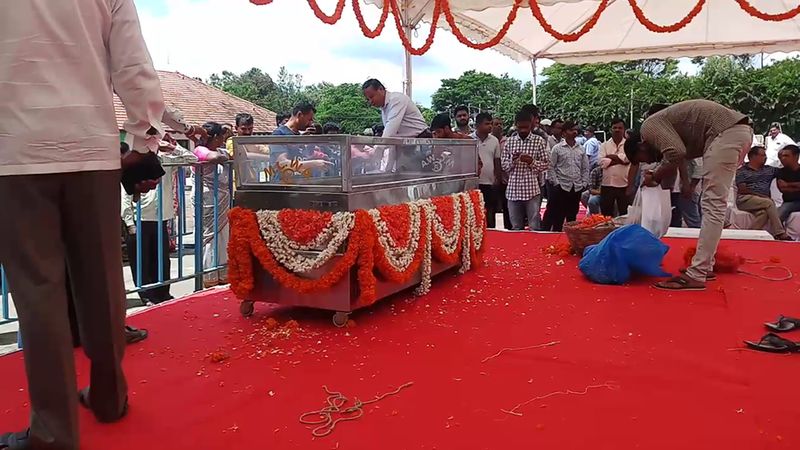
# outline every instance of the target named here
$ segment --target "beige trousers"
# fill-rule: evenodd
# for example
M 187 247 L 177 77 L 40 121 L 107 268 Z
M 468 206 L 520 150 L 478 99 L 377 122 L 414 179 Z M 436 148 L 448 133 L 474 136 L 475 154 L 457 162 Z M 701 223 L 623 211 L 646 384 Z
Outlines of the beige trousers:
M 786 233 L 780 218 L 777 207 L 772 199 L 753 195 L 740 195 L 737 199 L 737 209 L 748 212 L 754 215 L 755 219 L 752 228 L 756 230 L 762 230 L 768 225 L 768 232 L 774 237 L 780 236 Z
M 729 191 L 732 187 L 740 154 L 752 144 L 752 129 L 747 125 L 737 125 L 721 133 L 713 140 L 703 156 L 703 168 L 705 172 L 701 197 L 702 220 L 697 247 L 697 251 L 686 274 L 691 279 L 704 281 L 708 273 L 712 271 L 715 255 L 723 229 Z
M 68 313 L 65 261 L 68 269 L 83 349 L 90 360 L 91 407 L 96 416 L 108 421 L 120 416 L 125 404 L 128 389 L 121 365 L 125 347 L 124 327 L 125 303 L 120 234 L 120 171 L 102 171 L 40 175 L 0 176 L 0 200 L 6 219 L 0 221 L 0 261 L 5 267 L 12 297 L 18 312 L 31 406 L 31 438 L 36 450 L 75 450 L 79 448 L 78 401 L 73 346 Z

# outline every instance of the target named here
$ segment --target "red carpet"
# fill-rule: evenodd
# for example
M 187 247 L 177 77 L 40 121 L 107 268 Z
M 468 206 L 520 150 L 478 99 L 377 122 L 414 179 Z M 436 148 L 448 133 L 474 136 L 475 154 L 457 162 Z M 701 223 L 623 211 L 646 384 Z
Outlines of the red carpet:
M 254 320 L 241 318 L 232 295 L 224 290 L 198 296 L 131 318 L 131 324 L 151 329 L 151 340 L 129 348 L 125 363 L 131 390 L 130 414 L 121 424 L 98 425 L 85 410 L 81 414 L 84 449 L 446 449 L 761 449 L 800 448 L 800 392 L 796 389 L 800 355 L 774 355 L 740 350 L 742 339 L 758 338 L 766 332 L 762 324 L 780 314 L 800 315 L 799 278 L 785 282 L 769 282 L 741 275 L 724 275 L 705 292 L 672 294 L 651 289 L 646 279 L 627 287 L 594 286 L 583 280 L 572 257 L 562 266 L 540 249 L 560 238 L 556 235 L 492 233 L 486 267 L 465 276 L 438 278 L 430 295 L 422 299 L 395 298 L 354 315 L 353 328 L 334 329 L 329 315 L 312 311 L 276 310 L 259 303 Z M 339 424 L 329 437 L 313 438 L 310 429 L 297 422 L 301 413 L 324 407 L 323 385 L 364 401 L 410 381 L 414 385 L 365 409 L 364 417 Z M 1 358 L 0 430 L 22 429 L 27 423 L 27 396 L 20 354 Z M 745 257 L 765 260 L 777 256 L 800 274 L 796 244 L 728 241 Z M 689 240 L 671 240 L 666 269 L 676 271 Z M 287 336 L 285 329 L 267 331 L 266 318 L 297 319 L 302 328 Z M 482 364 L 483 360 L 506 347 L 524 347 L 559 341 L 547 347 L 504 353 Z M 220 350 L 232 358 L 214 364 L 207 355 Z M 87 363 L 82 355 L 78 357 L 81 382 L 87 382 Z M 538 397 L 516 410 L 521 416 L 501 412 Z M 800 342 L 800 332 L 788 336 Z

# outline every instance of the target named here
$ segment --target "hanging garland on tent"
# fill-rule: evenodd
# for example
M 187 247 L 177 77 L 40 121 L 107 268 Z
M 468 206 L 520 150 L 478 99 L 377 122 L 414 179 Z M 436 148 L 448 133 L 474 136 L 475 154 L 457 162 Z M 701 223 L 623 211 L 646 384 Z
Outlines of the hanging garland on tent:
M 382 32 L 385 26 L 391 7 L 389 4 L 388 0 L 385 0 L 381 9 L 381 16 L 377 25 L 374 29 L 370 29 L 365 20 L 362 13 L 359 0 L 352 0 L 354 14 L 361 30 L 364 36 L 371 39 L 378 37 Z
M 610 4 L 610 0 L 602 0 L 597 10 L 593 15 L 578 31 L 571 33 L 563 34 L 554 29 L 547 21 L 536 0 L 529 0 L 530 8 L 534 16 L 545 31 L 555 38 L 564 42 L 572 42 L 576 41 L 591 30 L 597 23 L 602 14 Z
M 477 50 L 483 50 L 498 45 L 507 34 L 525 0 L 515 0 L 505 22 L 493 38 L 483 43 L 474 43 L 458 28 L 456 19 L 450 5 L 450 0 L 434 0 L 430 31 L 423 45 L 418 48 L 414 48 L 410 38 L 404 33 L 401 10 L 396 0 L 384 0 L 381 14 L 378 24 L 374 29 L 370 29 L 365 20 L 358 0 L 352 0 L 353 10 L 363 35 L 368 38 L 375 38 L 383 32 L 389 14 L 391 13 L 403 47 L 412 55 L 420 56 L 426 53 L 433 45 L 436 32 L 442 13 L 453 34 L 462 44 Z M 594 28 L 605 10 L 611 5 L 611 0 L 601 0 L 597 10 L 581 28 L 571 33 L 563 33 L 555 30 L 547 20 L 537 0 L 527 0 L 534 17 L 545 31 L 559 41 L 568 42 L 575 42 Z M 679 31 L 692 22 L 699 14 L 706 4 L 706 0 L 699 0 L 684 18 L 670 25 L 659 25 L 649 19 L 636 0 L 628 0 L 636 19 L 648 30 L 655 33 L 670 33 Z M 756 8 L 747 0 L 735 0 L 740 7 L 751 16 L 766 21 L 777 22 L 795 19 L 800 13 L 800 5 L 783 13 L 766 13 Z M 323 22 L 331 25 L 336 23 L 341 19 L 346 0 L 338 0 L 334 13 L 330 15 L 321 10 L 316 0 L 308 0 L 309 5 L 316 16 Z M 273 0 L 249 0 L 253 5 L 264 5 L 271 4 Z
M 674 24 L 663 26 L 650 21 L 645 15 L 643 11 L 639 6 L 636 0 L 629 0 L 632 9 L 638 21 L 648 29 L 649 31 L 659 33 L 669 33 L 678 31 L 688 25 L 702 10 L 707 0 L 699 0 L 692 10 L 682 19 Z
M 449 0 L 435 0 L 429 35 L 421 48 L 415 49 L 409 37 L 405 33 L 401 22 L 400 13 L 401 10 L 397 4 L 397 0 L 389 0 L 391 6 L 396 27 L 398 34 L 405 49 L 411 54 L 415 56 L 420 56 L 426 53 L 433 44 L 441 12 L 442 4 Z
M 767 21 L 783 21 L 793 19 L 800 14 L 800 5 L 784 13 L 774 14 L 764 13 L 751 5 L 748 0 L 736 0 L 742 9 L 752 16 Z
M 501 42 L 509 30 L 511 26 L 516 19 L 517 13 L 524 0 L 515 0 L 514 5 L 512 6 L 506 21 L 495 37 L 483 43 L 474 43 L 467 37 L 463 34 L 456 23 L 455 18 L 449 6 L 449 1 L 444 1 L 443 10 L 446 20 L 450 27 L 451 31 L 458 40 L 463 44 L 471 48 L 478 50 L 482 50 L 493 47 Z
M 339 0 L 334 11 L 332 15 L 328 15 L 323 12 L 315 0 L 308 0 L 308 3 L 317 18 L 318 18 L 323 22 L 327 24 L 332 25 L 336 23 L 341 19 L 343 12 L 346 0 Z M 359 0 L 353 0 L 354 4 Z

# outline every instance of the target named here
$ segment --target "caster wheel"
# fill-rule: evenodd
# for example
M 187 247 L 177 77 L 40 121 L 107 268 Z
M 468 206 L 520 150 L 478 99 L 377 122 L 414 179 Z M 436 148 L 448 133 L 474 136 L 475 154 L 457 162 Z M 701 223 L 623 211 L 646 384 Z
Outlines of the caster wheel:
M 337 327 L 342 328 L 340 327 L 345 327 L 349 319 L 349 313 L 343 312 L 336 312 L 333 316 L 333 324 Z
M 240 310 L 241 314 L 245 317 L 249 317 L 253 315 L 254 311 L 254 302 L 248 301 L 243 301 L 240 305 Z

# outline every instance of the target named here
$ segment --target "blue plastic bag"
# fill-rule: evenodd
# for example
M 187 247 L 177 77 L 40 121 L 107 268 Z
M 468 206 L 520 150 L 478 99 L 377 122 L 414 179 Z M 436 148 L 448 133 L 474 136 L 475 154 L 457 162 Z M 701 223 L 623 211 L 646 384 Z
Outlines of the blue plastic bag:
M 579 264 L 580 269 L 584 275 L 594 282 L 602 284 L 624 284 L 635 274 L 659 277 L 665 277 L 671 275 L 664 272 L 661 266 L 663 259 L 669 248 L 651 233 L 640 225 L 630 224 L 617 229 L 604 238 L 599 244 L 587 247 Z

